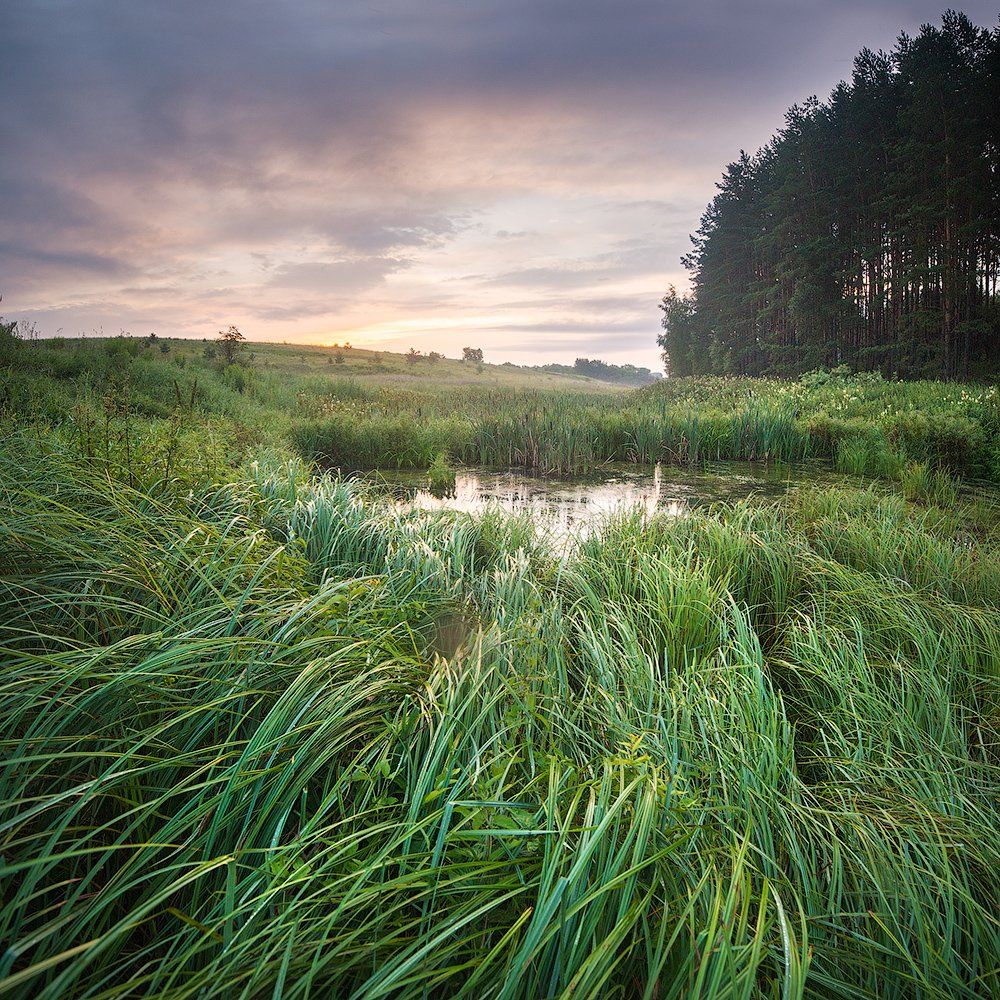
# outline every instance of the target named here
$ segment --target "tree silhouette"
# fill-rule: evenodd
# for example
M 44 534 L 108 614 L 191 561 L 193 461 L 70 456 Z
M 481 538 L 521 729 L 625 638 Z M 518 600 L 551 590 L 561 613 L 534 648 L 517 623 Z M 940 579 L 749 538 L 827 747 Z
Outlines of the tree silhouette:
M 964 15 L 948 11 L 939 26 L 925 25 L 916 37 L 901 36 L 891 53 L 860 52 L 850 80 L 839 85 L 825 103 L 813 98 L 788 110 L 783 128 L 764 149 L 728 164 L 684 262 L 692 272 L 693 299 L 684 299 L 671 290 L 662 302 L 664 331 L 659 340 L 674 374 L 704 372 L 794 375 L 818 366 L 881 370 L 886 374 L 944 377 L 986 376 L 1000 371 L 1000 114 L 1000 31 L 978 28 Z
M 220 331 L 218 335 L 219 339 L 218 344 L 225 364 L 231 365 L 238 359 L 244 347 L 245 339 L 236 326 L 230 325 L 226 331 Z

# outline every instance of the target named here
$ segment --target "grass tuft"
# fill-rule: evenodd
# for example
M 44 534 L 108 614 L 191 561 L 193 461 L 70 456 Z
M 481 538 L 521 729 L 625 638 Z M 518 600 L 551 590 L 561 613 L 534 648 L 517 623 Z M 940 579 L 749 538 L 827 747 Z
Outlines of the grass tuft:
M 1000 661 L 1000 562 L 990 541 L 968 534 L 963 512 L 915 507 L 883 489 L 843 487 L 665 517 L 623 512 L 562 551 L 521 518 L 404 512 L 367 488 L 274 455 L 219 483 L 130 482 L 126 472 L 20 436 L 0 449 L 0 744 L 0 830 L 3 836 L 0 991 L 22 997 L 494 996 L 983 996 L 998 992 L 997 665 Z

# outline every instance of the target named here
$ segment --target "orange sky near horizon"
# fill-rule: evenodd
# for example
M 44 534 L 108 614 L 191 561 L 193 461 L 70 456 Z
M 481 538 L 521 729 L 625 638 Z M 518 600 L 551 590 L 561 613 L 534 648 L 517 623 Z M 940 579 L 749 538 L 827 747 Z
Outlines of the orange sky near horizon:
M 815 0 L 709 0 L 696 6 L 649 0 L 383 0 L 377 5 L 302 0 L 294 4 L 46 2 L 19 0 L 0 11 L 5 48 L 4 102 L 0 102 L 0 289 L 4 316 L 31 318 L 44 335 L 93 333 L 207 337 L 234 323 L 252 340 L 432 350 L 456 357 L 464 346 L 482 347 L 491 362 L 568 363 L 581 356 L 658 368 L 659 301 L 669 285 L 687 286 L 680 260 L 726 162 L 768 141 L 789 104 L 828 90 L 849 72 L 861 46 L 890 46 L 898 33 L 939 15 L 939 4 L 915 0 L 825 4 Z M 964 5 L 981 24 L 997 20 L 988 2 Z

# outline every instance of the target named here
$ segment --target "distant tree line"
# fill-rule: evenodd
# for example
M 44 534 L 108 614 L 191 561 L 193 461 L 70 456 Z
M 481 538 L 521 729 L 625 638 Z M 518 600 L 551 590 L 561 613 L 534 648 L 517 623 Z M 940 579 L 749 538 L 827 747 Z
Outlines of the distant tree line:
M 891 53 L 860 52 L 850 82 L 839 85 L 825 104 L 813 98 L 787 112 L 785 125 L 766 148 L 729 164 L 683 263 L 692 273 L 692 296 L 680 296 L 672 288 L 661 304 L 663 333 L 659 338 L 670 373 L 796 374 L 815 368 L 847 364 L 856 369 L 880 369 L 886 374 L 951 378 L 984 377 L 1000 373 L 1000 304 L 997 285 L 1000 268 L 1000 29 L 979 29 L 964 15 L 948 11 L 940 27 L 925 25 L 916 37 L 901 36 Z
M 659 373 L 652 373 L 649 368 L 635 366 L 630 364 L 620 365 L 611 364 L 597 359 L 577 358 L 572 366 L 555 363 L 536 367 L 540 370 L 555 373 L 581 375 L 602 381 L 632 385 L 646 384 L 660 377 Z

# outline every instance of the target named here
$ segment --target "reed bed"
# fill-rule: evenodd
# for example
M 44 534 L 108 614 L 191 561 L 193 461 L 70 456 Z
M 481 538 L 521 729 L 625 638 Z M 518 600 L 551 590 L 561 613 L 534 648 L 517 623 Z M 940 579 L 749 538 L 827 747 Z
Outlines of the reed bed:
M 670 519 L 625 512 L 563 549 L 521 518 L 402 512 L 361 485 L 314 472 L 300 460 L 258 460 L 226 478 L 164 475 L 160 466 L 86 456 L 70 436 L 12 433 L 0 447 L 0 869 L 2 876 L 0 995 L 29 998 L 488 997 L 984 997 L 1000 993 L 998 702 L 1000 559 L 988 524 L 870 487 L 798 492 L 779 502 L 747 502 Z M 715 441 L 757 440 L 759 424 L 726 424 Z
M 936 382 L 893 382 L 868 374 L 811 373 L 798 381 L 713 377 L 672 379 L 635 391 L 581 391 L 579 380 L 566 379 L 564 388 L 541 389 L 485 385 L 454 388 L 435 381 L 433 366 L 420 367 L 406 385 L 379 383 L 375 374 L 338 377 L 317 361 L 314 372 L 303 374 L 279 368 L 271 353 L 246 365 L 226 366 L 176 342 L 167 356 L 127 337 L 58 346 L 45 342 L 0 344 L 0 414 L 25 426 L 73 427 L 84 442 L 104 442 L 106 428 L 129 422 L 135 435 L 168 443 L 180 425 L 213 432 L 205 453 L 227 457 L 232 465 L 264 448 L 293 449 L 302 456 L 339 469 L 427 469 L 442 452 L 463 464 L 524 468 L 547 475 L 585 474 L 608 462 L 697 464 L 723 460 L 791 462 L 807 458 L 827 459 L 841 471 L 862 477 L 901 481 L 926 498 L 948 485 L 934 480 L 936 473 L 1000 482 L 1000 400 L 996 388 Z
M 820 383 L 733 379 L 673 379 L 641 390 L 610 396 L 580 396 L 570 393 L 504 392 L 417 396 L 402 400 L 386 391 L 363 400 L 329 400 L 290 428 L 291 440 L 302 455 L 339 468 L 426 468 L 442 450 L 466 464 L 522 468 L 553 475 L 584 474 L 611 462 L 697 464 L 712 461 L 794 462 L 809 458 L 827 458 L 841 471 L 863 477 L 900 480 L 908 466 L 922 465 L 949 473 L 1000 482 L 1000 399 L 995 391 L 936 383 L 893 383 L 858 375 Z

